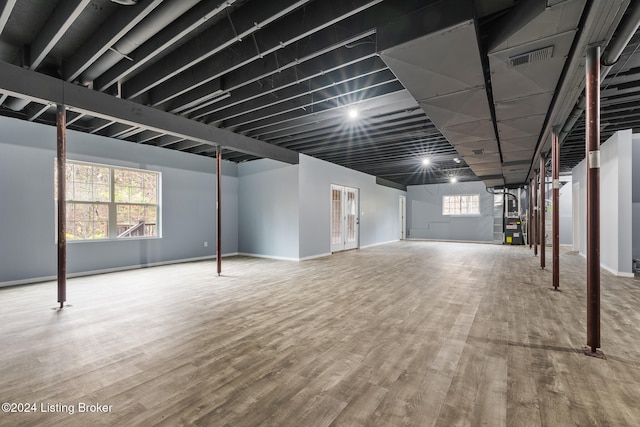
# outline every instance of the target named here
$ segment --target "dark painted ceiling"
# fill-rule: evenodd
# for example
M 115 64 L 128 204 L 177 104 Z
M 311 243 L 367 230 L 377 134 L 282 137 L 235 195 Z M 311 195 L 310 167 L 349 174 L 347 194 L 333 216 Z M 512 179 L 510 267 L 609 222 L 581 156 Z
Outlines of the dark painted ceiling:
M 584 87 L 584 48 L 595 41 L 606 44 L 624 17 L 630 0 L 589 1 L 585 0 L 404 0 L 400 1 L 376 0 L 141 0 L 127 6 L 110 0 L 0 0 L 0 62 L 13 65 L 0 72 L 0 114 L 54 125 L 56 98 L 37 86 L 59 81 L 88 88 L 77 95 L 89 106 L 69 105 L 67 128 L 207 156 L 215 156 L 216 145 L 223 146 L 223 159 L 240 162 L 266 156 L 282 160 L 290 149 L 404 185 L 446 182 L 454 175 L 459 180 L 483 180 L 487 186 L 515 186 L 526 183 L 537 163 L 537 156 L 549 152 L 549 128 L 564 124 L 572 114 Z M 603 140 L 615 130 L 640 127 L 640 109 L 636 108 L 640 84 L 640 58 L 637 35 L 603 82 Z M 579 118 L 563 144 L 561 166 L 566 172 L 584 157 L 584 120 Z M 166 112 L 146 122 L 110 112 L 122 103 L 122 110 L 135 111 L 125 100 L 140 105 L 143 113 Z M 193 125 L 194 131 L 171 131 L 172 117 L 181 117 L 180 129 Z M 105 107 L 105 98 L 97 91 L 119 99 Z M 347 117 L 352 109 L 359 111 L 356 118 Z M 149 125 L 164 119 L 166 127 Z M 421 164 L 424 157 L 431 159 L 428 166 Z M 272 152 L 263 147 L 281 147 Z M 208 138 L 207 129 L 216 128 Z

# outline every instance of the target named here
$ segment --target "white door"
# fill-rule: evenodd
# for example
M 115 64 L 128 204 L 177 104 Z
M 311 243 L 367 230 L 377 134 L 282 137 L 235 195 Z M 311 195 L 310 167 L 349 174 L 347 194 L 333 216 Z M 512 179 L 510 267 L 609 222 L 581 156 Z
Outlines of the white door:
M 399 217 L 400 231 L 399 236 L 400 240 L 404 240 L 406 237 L 406 196 L 399 196 Z
M 357 248 L 359 239 L 359 222 L 358 213 L 359 209 L 358 194 L 358 189 L 336 185 L 331 185 L 331 210 L 332 214 L 331 233 L 331 251 L 333 252 Z

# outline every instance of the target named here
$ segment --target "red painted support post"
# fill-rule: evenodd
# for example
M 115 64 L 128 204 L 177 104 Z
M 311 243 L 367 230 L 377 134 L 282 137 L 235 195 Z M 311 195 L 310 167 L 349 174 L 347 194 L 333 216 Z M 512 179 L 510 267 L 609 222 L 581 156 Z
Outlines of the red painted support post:
M 222 231 L 221 220 L 221 162 L 222 156 L 221 151 L 221 147 L 217 145 L 216 154 L 216 170 L 217 188 L 216 195 L 217 193 L 216 210 L 216 249 L 217 271 L 218 276 L 220 276 L 222 271 L 221 248 L 221 242 L 222 240 L 221 235 Z
M 539 216 L 539 223 L 540 261 L 540 265 L 541 269 L 545 268 L 545 251 L 546 247 L 545 226 L 546 197 L 545 191 L 546 187 L 546 182 L 545 159 L 541 155 L 540 160 L 540 187 Z
M 538 230 L 538 206 L 537 183 L 537 172 L 534 171 L 533 184 L 533 192 L 534 214 L 533 227 L 532 232 L 533 238 L 534 252 L 534 256 L 538 256 L 538 234 L 537 236 Z
M 57 253 L 58 268 L 57 269 L 58 301 L 62 310 L 66 299 L 66 176 L 65 172 L 66 168 L 66 107 L 58 103 L 56 116 L 57 138 L 57 189 L 58 199 L 57 212 L 58 216 L 57 223 L 58 228 Z
M 600 46 L 592 46 L 587 49 L 586 64 L 586 147 L 587 169 L 587 344 L 593 356 L 600 346 L 600 193 L 600 57 Z
M 559 192 L 560 184 L 559 179 L 560 151 L 558 130 L 554 128 L 552 136 L 552 180 L 553 184 L 552 209 L 552 223 L 553 241 L 552 245 L 553 255 L 553 277 L 552 282 L 554 290 L 558 290 L 559 286 Z

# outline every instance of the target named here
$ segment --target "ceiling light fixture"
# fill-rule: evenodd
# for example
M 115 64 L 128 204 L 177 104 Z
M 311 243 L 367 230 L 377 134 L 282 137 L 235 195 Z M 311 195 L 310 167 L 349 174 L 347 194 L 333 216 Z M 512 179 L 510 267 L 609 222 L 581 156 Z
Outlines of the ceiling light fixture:
M 453 159 L 454 162 L 458 164 L 461 162 L 459 158 L 457 158 L 457 157 Z
M 455 177 L 451 177 L 450 180 L 451 183 L 455 183 L 457 182 L 457 178 Z
M 359 114 L 358 110 L 354 108 L 350 108 L 348 111 L 348 117 L 353 120 L 357 118 L 359 115 Z
M 430 164 L 430 159 L 428 158 L 423 158 L 422 162 L 423 166 L 424 164 L 425 166 Z

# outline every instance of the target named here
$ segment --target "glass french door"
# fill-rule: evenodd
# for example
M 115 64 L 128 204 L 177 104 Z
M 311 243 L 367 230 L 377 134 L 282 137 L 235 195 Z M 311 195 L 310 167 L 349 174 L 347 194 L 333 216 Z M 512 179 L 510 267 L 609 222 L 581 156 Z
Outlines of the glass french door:
M 359 204 L 358 189 L 337 185 L 331 185 L 331 210 L 332 214 L 331 229 L 331 251 L 333 252 L 357 248 L 359 241 L 359 219 L 358 215 L 359 209 Z

